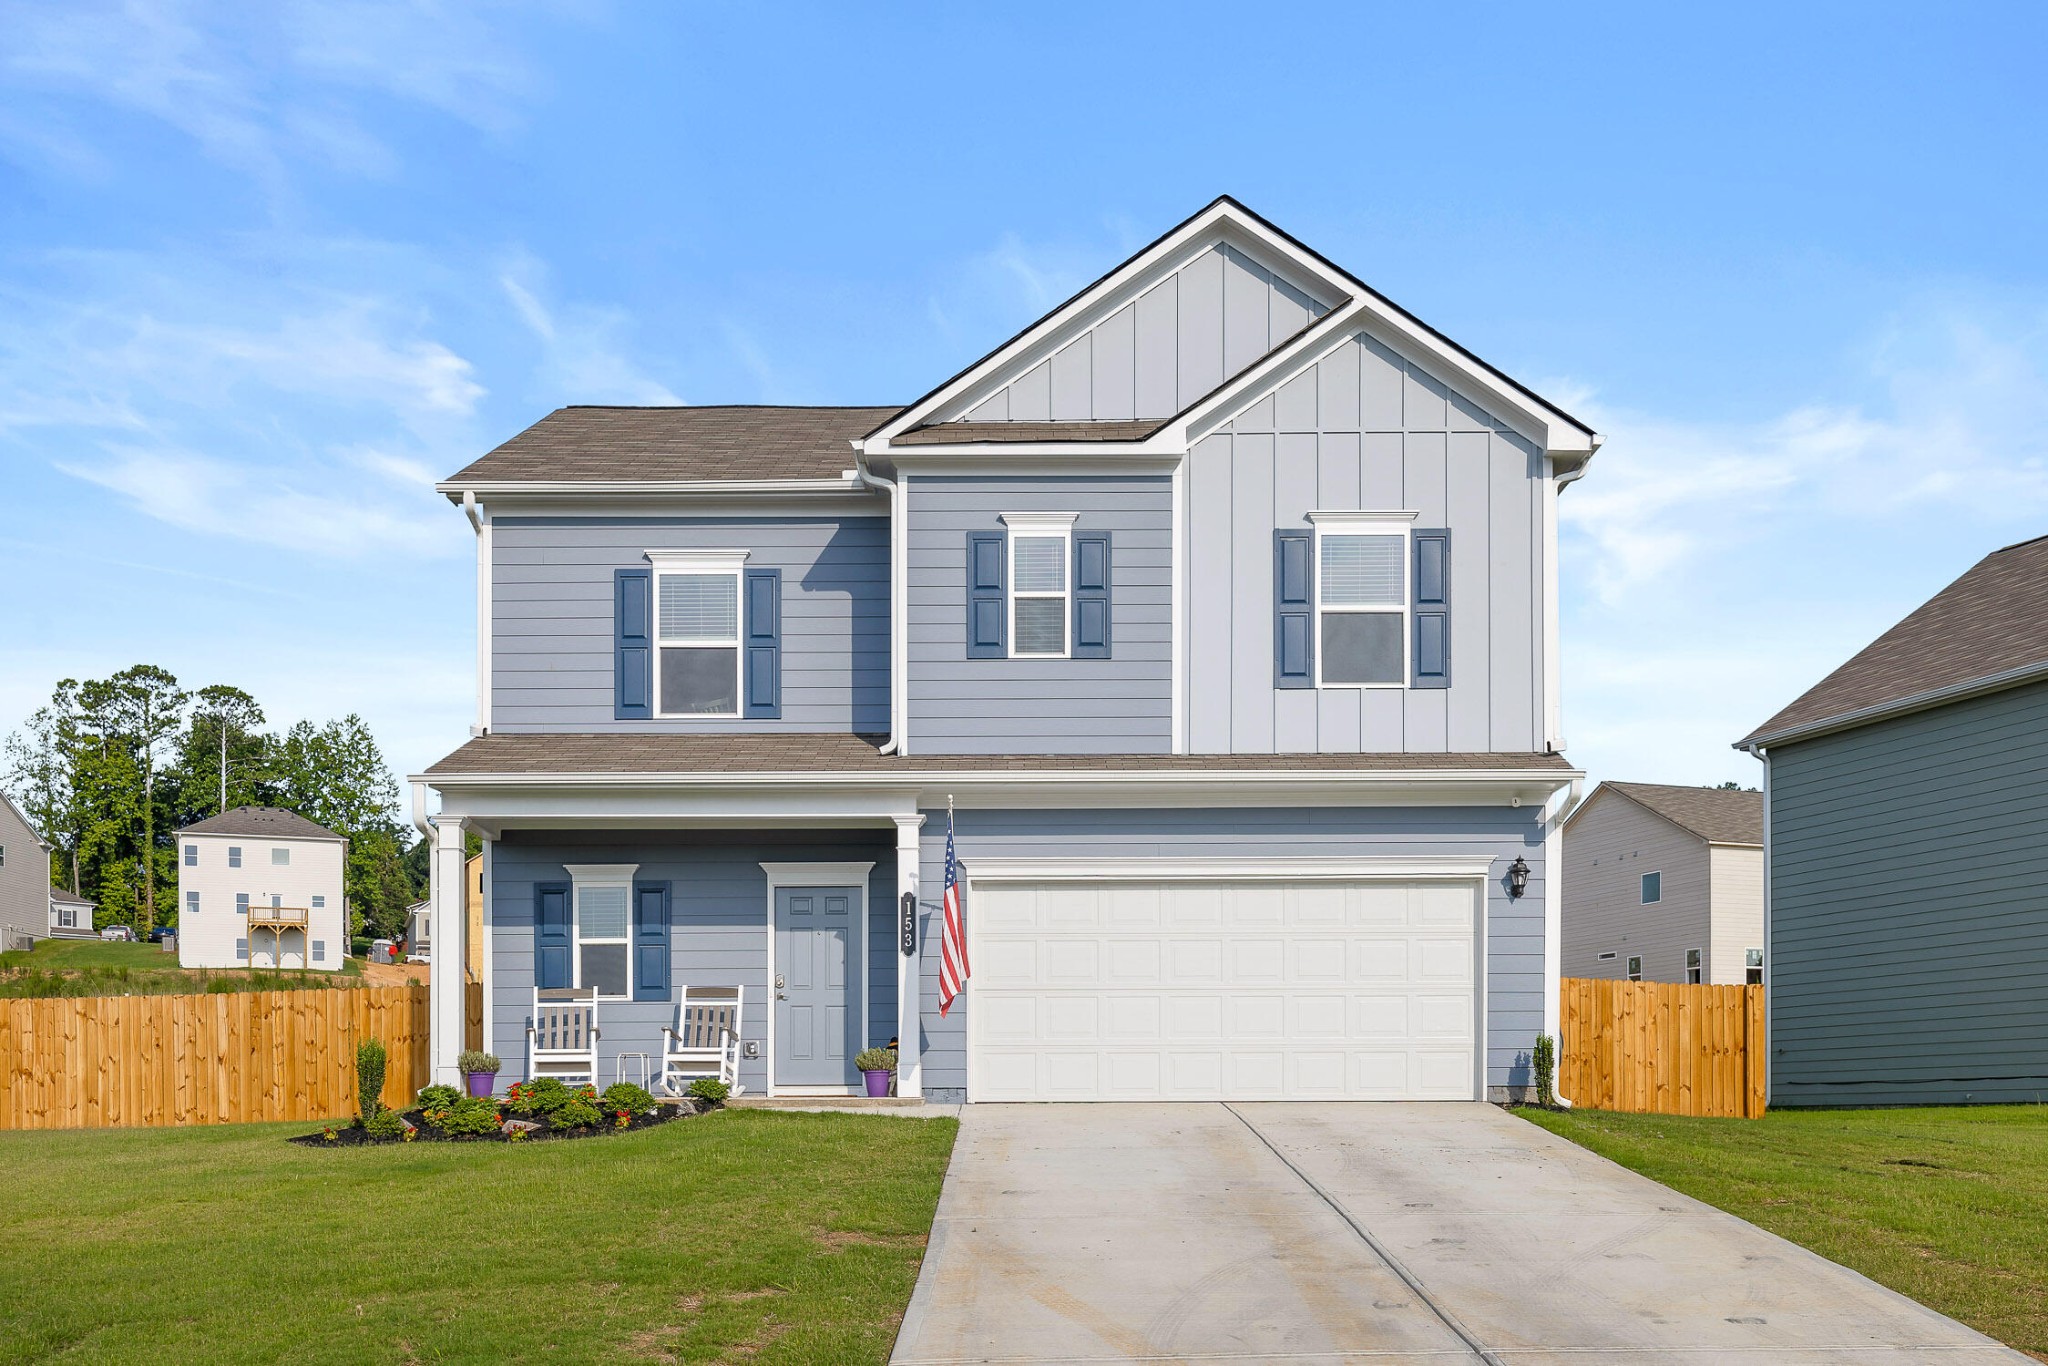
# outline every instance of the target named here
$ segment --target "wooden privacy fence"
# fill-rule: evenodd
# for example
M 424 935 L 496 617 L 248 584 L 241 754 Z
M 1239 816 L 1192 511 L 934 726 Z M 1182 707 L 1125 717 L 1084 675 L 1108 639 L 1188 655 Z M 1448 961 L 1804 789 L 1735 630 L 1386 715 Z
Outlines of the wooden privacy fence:
M 1700 985 L 1565 978 L 1562 982 L 1558 1088 L 1575 1105 L 1619 1111 L 1724 1117 L 1761 1117 L 1767 1100 L 1763 986 Z
M 151 1126 L 338 1118 L 354 1113 L 356 1099 L 355 1054 L 358 1041 L 374 1037 L 384 1042 L 389 1056 L 382 1098 L 394 1108 L 408 1103 L 429 1078 L 427 985 L 173 996 L 92 997 L 0 1000 L 0 1130 Z

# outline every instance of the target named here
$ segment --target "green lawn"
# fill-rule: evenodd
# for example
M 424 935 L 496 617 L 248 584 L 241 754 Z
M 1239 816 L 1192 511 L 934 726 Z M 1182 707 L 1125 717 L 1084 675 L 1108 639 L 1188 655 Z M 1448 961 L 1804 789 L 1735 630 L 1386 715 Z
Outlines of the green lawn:
M 690 1362 L 883 1363 L 917 1273 L 957 1124 L 954 1120 L 730 1110 L 626 1135 L 530 1145 L 431 1145 L 345 1150 L 301 1149 L 282 1141 L 312 1124 L 0 1134 L 0 1362 L 291 1362 Z
M 2048 1360 L 2048 1106 L 1772 1112 L 1761 1120 L 1701 1119 L 1577 1110 L 1565 1112 L 1516 1111 L 1525 1118 L 1688 1195 L 1732 1212 L 2037 1357 Z
M 142 994 L 176 994 L 211 991 L 276 990 L 356 984 L 362 973 L 362 959 L 344 958 L 338 971 L 328 972 L 227 969 L 213 970 L 181 969 L 176 955 L 150 943 L 54 938 L 37 941 L 30 950 L 0 953 L 0 998 Z

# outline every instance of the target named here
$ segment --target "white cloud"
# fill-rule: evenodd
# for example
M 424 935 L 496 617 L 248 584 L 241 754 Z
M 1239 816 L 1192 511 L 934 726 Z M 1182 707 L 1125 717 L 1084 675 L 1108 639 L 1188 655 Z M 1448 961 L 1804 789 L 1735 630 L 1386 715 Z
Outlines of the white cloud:
M 526 327 L 541 344 L 541 356 L 535 377 L 548 402 L 676 405 L 683 401 L 627 358 L 620 335 L 630 328 L 630 318 L 623 311 L 573 303 L 552 309 L 540 298 L 545 289 L 546 268 L 529 254 L 515 253 L 499 276 L 499 285 Z

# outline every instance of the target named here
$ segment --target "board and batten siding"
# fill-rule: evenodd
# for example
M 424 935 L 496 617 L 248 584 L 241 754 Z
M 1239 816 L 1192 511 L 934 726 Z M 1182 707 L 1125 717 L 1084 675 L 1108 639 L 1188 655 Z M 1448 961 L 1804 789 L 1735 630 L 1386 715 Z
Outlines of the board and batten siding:
M 1193 752 L 1533 752 L 1543 749 L 1543 617 L 1545 461 L 1539 448 L 1423 370 L 1363 335 L 1358 334 L 1192 449 L 1186 479 L 1188 546 L 1186 694 Z M 1275 689 L 1273 677 L 1273 536 L 1276 528 L 1308 528 L 1312 510 L 1414 511 L 1416 528 L 1450 528 L 1451 682 L 1446 689 Z
M 1771 931 L 1771 1106 L 2038 1102 L 2048 1096 L 2048 886 L 2041 867 L 2048 842 L 2048 684 L 2036 684 L 1770 749 Z
M 1641 956 L 1643 981 L 1685 982 L 1685 950 L 1701 949 L 1704 963 L 1711 952 L 1709 847 L 1703 839 L 1652 813 L 1623 795 L 1610 791 L 1600 793 L 1567 824 L 1563 833 L 1562 966 L 1564 976 L 1624 980 L 1629 956 Z M 1641 875 L 1661 871 L 1661 901 L 1650 905 L 1641 904 Z M 1601 960 L 1600 953 L 1615 952 L 1613 960 Z
M 759 1043 L 762 1057 L 741 1059 L 740 1082 L 756 1095 L 767 1085 L 769 982 L 767 877 L 760 862 L 875 862 L 868 884 L 867 1043 L 878 1047 L 896 1034 L 895 852 L 893 832 L 615 831 L 508 831 L 497 841 L 491 862 L 492 889 L 488 904 L 491 994 L 488 1048 L 502 1059 L 500 1090 L 527 1077 L 527 1026 L 534 1002 L 534 885 L 570 882 L 565 863 L 636 863 L 635 881 L 671 883 L 670 1001 L 598 1003 L 600 1084 L 612 1082 L 620 1053 L 649 1053 L 658 1064 L 663 1049 L 662 1028 L 674 1024 L 676 1004 L 684 986 L 742 986 L 742 1037 Z
M 970 879 L 974 858 L 1384 858 L 1486 854 L 1495 860 L 1485 896 L 1486 950 L 1484 987 L 1486 1076 L 1489 1089 L 1531 1085 L 1528 1055 L 1542 1023 L 1545 859 L 1539 809 L 1417 807 L 1413 808 L 1266 808 L 1162 810 L 961 810 L 954 817 L 956 852 Z M 920 932 L 924 1092 L 932 1100 L 961 1100 L 967 1087 L 966 1020 L 972 993 L 943 1019 L 938 1015 L 939 932 L 944 873 L 946 812 L 927 811 L 920 846 Z M 1505 869 L 1519 855 L 1532 868 L 1525 895 L 1517 901 L 1506 894 Z M 963 914 L 975 914 L 971 896 Z
M 1164 476 L 915 476 L 908 479 L 908 732 L 910 753 L 1162 753 L 1171 751 L 1171 478 Z M 1111 537 L 1111 655 L 1108 659 L 966 658 L 966 544 L 969 531 L 1002 532 L 1001 514 L 1015 512 L 1076 512 L 1075 534 L 1105 530 Z
M 1328 311 L 1329 305 L 1229 245 L 1217 245 L 1086 331 L 989 397 L 969 400 L 946 416 L 976 421 L 1123 420 L 1171 417 L 1239 373 Z
M 706 518 L 499 517 L 492 522 L 492 729 L 500 731 L 887 731 L 889 727 L 888 525 L 885 516 Z M 648 549 L 746 549 L 748 566 L 782 570 L 782 716 L 778 719 L 614 719 L 614 569 L 645 567 Z

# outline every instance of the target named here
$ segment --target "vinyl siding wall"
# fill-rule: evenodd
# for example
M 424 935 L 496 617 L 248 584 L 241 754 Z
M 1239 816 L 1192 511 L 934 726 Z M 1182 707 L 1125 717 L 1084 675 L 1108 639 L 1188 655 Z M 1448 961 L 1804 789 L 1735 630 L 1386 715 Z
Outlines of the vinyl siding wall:
M 1763 850 L 1758 847 L 1719 845 L 1710 847 L 1710 879 L 1712 944 L 1709 953 L 1710 983 L 1740 984 L 1746 981 L 1746 950 L 1764 948 L 1763 885 Z
M 1772 1106 L 2037 1102 L 2048 1095 L 2048 897 L 2040 863 L 2048 841 L 2048 685 L 2033 685 L 1770 750 Z
M 1640 955 L 1644 981 L 1684 982 L 1685 950 L 1696 948 L 1711 962 L 1708 847 L 1704 841 L 1614 792 L 1601 793 L 1564 829 L 1562 854 L 1564 865 L 1562 969 L 1567 976 L 1621 980 L 1627 977 L 1627 958 Z M 1641 904 L 1641 875 L 1661 871 L 1662 900 L 1650 906 Z M 1600 961 L 1600 953 L 1615 952 L 1614 960 Z
M 886 732 L 889 725 L 888 523 L 884 516 L 786 518 L 497 518 L 492 525 L 492 727 L 499 731 L 673 731 L 762 730 Z M 782 715 L 779 720 L 707 719 L 614 720 L 614 569 L 646 566 L 646 550 L 687 548 L 747 549 L 749 567 L 782 569 Z
M 282 906 L 308 908 L 311 931 L 303 936 L 307 967 L 318 972 L 340 970 L 347 951 L 344 879 L 345 847 L 341 841 L 271 836 L 181 832 L 173 839 L 178 878 L 174 887 L 159 886 L 159 917 L 175 909 L 179 966 L 189 968 L 228 968 L 272 965 L 273 936 L 266 928 L 251 937 L 246 917 L 236 912 L 236 893 L 247 893 L 251 909 L 266 907 L 274 894 Z M 286 966 L 299 967 L 300 932 L 288 931 L 282 936 Z M 192 868 L 183 865 L 183 848 L 195 845 L 199 862 Z M 289 863 L 280 867 L 271 861 L 274 848 L 289 848 Z M 198 892 L 201 906 L 196 916 L 185 911 L 188 894 Z M 242 850 L 241 868 L 229 867 L 229 850 L 238 847 Z M 324 962 L 311 962 L 312 942 L 324 944 Z M 251 956 L 245 960 L 236 953 L 238 939 L 248 939 Z M 325 899 L 321 910 L 310 909 L 315 895 Z
M 759 863 L 874 861 L 868 889 L 867 1041 L 878 1046 L 896 1034 L 895 860 L 893 830 L 840 832 L 508 832 L 496 843 L 491 860 L 491 893 L 487 908 L 491 996 L 486 1047 L 502 1058 L 501 1089 L 527 1076 L 525 1029 L 533 1008 L 535 884 L 568 881 L 565 863 L 631 863 L 639 865 L 635 880 L 671 883 L 671 999 L 667 1002 L 604 1002 L 599 1004 L 600 1066 L 603 1085 L 614 1081 L 617 1056 L 624 1052 L 647 1052 L 660 1060 L 663 1027 L 674 1024 L 675 1002 L 683 986 L 743 986 L 743 1037 L 760 1043 L 762 1058 L 741 1060 L 741 1082 L 756 1095 L 767 1085 L 769 985 L 767 878 Z
M 1547 483 L 1541 450 L 1435 378 L 1365 336 L 1358 335 L 1192 450 L 1185 487 L 1189 533 L 1186 680 L 1194 752 L 1420 752 L 1533 751 L 1543 749 L 1543 505 Z M 1273 533 L 1278 528 L 1308 528 L 1310 510 L 1414 510 L 1416 527 L 1451 529 L 1451 686 L 1446 689 L 1277 690 L 1273 685 Z
M 1069 476 L 996 477 L 916 476 L 909 479 L 908 610 L 908 728 L 910 753 L 1162 753 L 1171 751 L 1171 479 L 1163 476 L 1105 478 Z M 966 544 L 969 531 L 1004 531 L 1003 512 L 1077 512 L 1074 532 L 1107 531 L 1111 537 L 1111 657 L 1107 659 L 968 659 L 966 645 Z
M 36 834 L 6 801 L 0 801 L 0 845 L 5 847 L 5 863 L 0 868 L 0 927 L 39 939 L 51 936 L 51 918 L 49 906 L 50 861 Z M 89 924 L 90 912 L 82 909 L 81 921 Z
M 1377 808 L 1307 809 L 1261 808 L 1234 810 L 961 811 L 955 816 L 956 852 L 971 876 L 973 858 L 1062 857 L 1382 857 L 1489 854 L 1495 862 L 1487 893 L 1486 1067 L 1489 1088 L 1529 1085 L 1528 1054 L 1542 1021 L 1544 849 L 1538 811 L 1532 808 Z M 966 1088 L 966 1006 L 957 1004 L 944 1020 L 938 1014 L 939 941 L 936 928 L 943 888 L 946 813 L 926 812 L 919 877 L 924 1090 L 933 1099 L 961 1099 Z M 1505 889 L 1505 869 L 1518 854 L 1529 862 L 1531 874 L 1525 897 L 1511 901 Z M 971 897 L 964 914 L 975 914 Z

